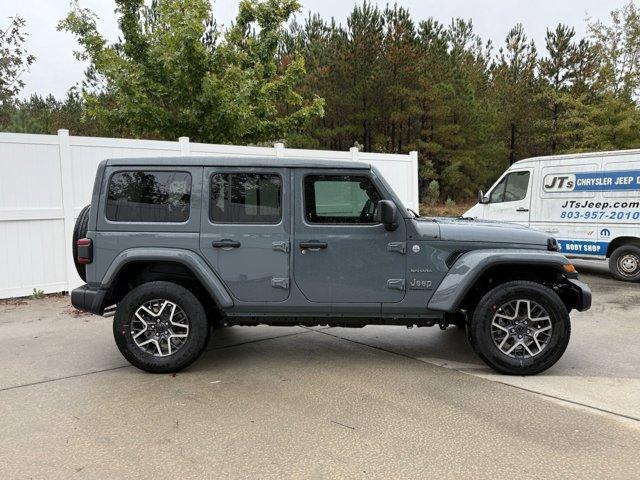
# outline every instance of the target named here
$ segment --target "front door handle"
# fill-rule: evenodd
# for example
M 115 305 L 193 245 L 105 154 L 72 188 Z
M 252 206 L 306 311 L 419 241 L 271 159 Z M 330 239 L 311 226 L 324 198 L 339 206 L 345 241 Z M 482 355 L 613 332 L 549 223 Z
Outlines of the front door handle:
M 521 207 L 516 210 L 518 212 L 529 212 L 529 209 L 527 208 Z
M 299 243 L 299 247 L 304 251 L 306 250 L 313 251 L 318 251 L 321 249 L 326 249 L 328 245 L 327 244 L 326 242 L 313 241 L 309 241 L 307 242 L 303 242 Z
M 215 248 L 224 248 L 222 249 L 231 248 L 238 248 L 242 245 L 239 241 L 235 241 L 230 239 L 225 239 L 218 241 L 213 241 L 211 245 Z

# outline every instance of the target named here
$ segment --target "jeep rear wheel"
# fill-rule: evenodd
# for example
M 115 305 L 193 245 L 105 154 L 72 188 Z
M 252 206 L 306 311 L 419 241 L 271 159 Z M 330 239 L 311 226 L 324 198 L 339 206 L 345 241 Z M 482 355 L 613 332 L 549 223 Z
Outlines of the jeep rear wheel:
M 190 292 L 177 284 L 161 281 L 156 281 L 140 285 L 127 294 L 117 306 L 113 327 L 115 341 L 122 355 L 133 365 L 148 372 L 159 373 L 175 372 L 188 366 L 199 357 L 206 347 L 209 337 L 209 327 L 204 309 L 196 297 Z
M 568 312 L 562 301 L 554 291 L 540 284 L 526 281 L 514 281 L 497 286 L 483 297 L 476 308 L 470 326 L 470 338 L 472 346 L 484 362 L 494 369 L 501 373 L 517 375 L 530 375 L 542 372 L 557 362 L 566 349 L 570 336 L 570 321 Z
M 611 255 L 609 261 L 610 270 L 615 279 L 625 281 L 640 281 L 640 247 L 633 245 L 624 245 L 615 249 Z

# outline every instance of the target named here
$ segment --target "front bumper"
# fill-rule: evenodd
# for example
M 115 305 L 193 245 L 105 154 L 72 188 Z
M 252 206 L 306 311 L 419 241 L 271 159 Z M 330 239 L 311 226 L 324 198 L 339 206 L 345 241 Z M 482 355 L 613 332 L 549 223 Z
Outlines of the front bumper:
M 89 312 L 94 314 L 101 315 L 104 313 L 105 302 L 107 293 L 106 289 L 97 288 L 92 288 L 88 285 L 84 285 L 71 291 L 71 303 L 76 309 Z
M 591 307 L 592 299 L 592 294 L 590 288 L 587 284 L 576 279 L 568 279 L 571 289 L 575 295 L 575 308 L 579 311 L 583 311 L 587 310 Z

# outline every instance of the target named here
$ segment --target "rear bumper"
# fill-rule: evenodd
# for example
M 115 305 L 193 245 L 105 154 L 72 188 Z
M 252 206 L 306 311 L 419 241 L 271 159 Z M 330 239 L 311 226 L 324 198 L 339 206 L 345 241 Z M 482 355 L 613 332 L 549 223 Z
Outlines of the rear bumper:
M 576 297 L 576 303 L 575 308 L 579 311 L 583 311 L 588 310 L 591 306 L 592 300 L 592 296 L 590 288 L 587 284 L 576 279 L 567 279 L 571 286 L 571 288 L 574 292 Z
M 97 289 L 92 288 L 87 285 L 84 285 L 71 291 L 71 303 L 76 309 L 89 312 L 98 315 L 102 315 L 104 311 L 106 295 L 108 290 L 99 288 Z

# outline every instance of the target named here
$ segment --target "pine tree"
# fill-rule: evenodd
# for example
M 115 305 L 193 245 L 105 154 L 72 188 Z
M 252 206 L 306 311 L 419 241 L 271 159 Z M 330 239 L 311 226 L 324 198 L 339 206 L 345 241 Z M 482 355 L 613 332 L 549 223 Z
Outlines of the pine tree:
M 554 30 L 547 30 L 546 39 L 546 52 L 548 56 L 542 59 L 539 64 L 541 78 L 543 83 L 541 97 L 545 110 L 545 114 L 542 119 L 543 128 L 548 138 L 550 155 L 567 148 L 571 127 L 568 123 L 570 115 L 570 109 L 574 107 L 570 93 L 575 75 L 574 65 L 576 48 L 574 43 L 575 29 L 559 23 Z
M 415 80 L 418 69 L 419 54 L 414 23 L 406 9 L 394 5 L 393 9 L 388 7 L 384 10 L 384 17 L 386 29 L 383 43 L 382 76 L 381 80 L 384 89 L 383 96 L 384 102 L 388 107 L 381 112 L 384 119 L 382 127 L 384 134 L 378 136 L 382 140 L 377 142 L 375 149 L 401 153 L 405 152 L 411 143 L 413 126 L 412 121 L 420 111 L 415 100 L 418 94 Z
M 499 105 L 501 125 L 499 129 L 509 152 L 509 164 L 513 164 L 518 159 L 533 155 L 538 152 L 535 126 L 536 116 L 540 114 L 535 99 L 539 92 L 539 83 L 536 78 L 537 52 L 534 43 L 528 40 L 520 23 L 510 30 L 506 38 L 504 47 L 500 48 L 497 58 L 491 68 L 495 95 Z

